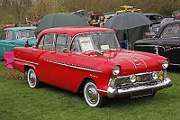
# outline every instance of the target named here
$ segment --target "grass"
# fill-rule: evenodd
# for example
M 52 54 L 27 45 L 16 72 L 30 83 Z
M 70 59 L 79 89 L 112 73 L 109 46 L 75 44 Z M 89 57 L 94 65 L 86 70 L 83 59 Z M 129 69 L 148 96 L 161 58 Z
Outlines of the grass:
M 42 88 L 36 89 L 31 89 L 28 85 L 26 80 L 16 80 L 12 78 L 8 80 L 4 80 L 3 71 L 3 61 L 0 61 L 0 120 L 123 120 L 171 120 L 180 120 L 179 114 L 180 112 L 180 80 L 179 82 L 180 74 L 180 70 L 171 70 L 167 73 L 173 82 L 173 86 L 167 89 L 160 90 L 154 97 L 147 97 L 135 99 L 124 98 L 122 99 L 109 99 L 109 100 L 105 107 L 101 108 L 92 108 L 87 105 L 86 104 L 82 95 L 81 94 L 77 94 L 54 87 L 45 84 Z

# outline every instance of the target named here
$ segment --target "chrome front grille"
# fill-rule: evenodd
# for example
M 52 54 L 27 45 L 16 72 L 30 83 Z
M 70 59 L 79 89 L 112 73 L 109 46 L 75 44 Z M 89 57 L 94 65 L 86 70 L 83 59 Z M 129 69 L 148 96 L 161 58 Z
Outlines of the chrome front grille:
M 140 81 L 132 83 L 132 82 L 127 81 L 127 82 L 123 84 L 120 84 L 116 87 L 120 89 L 121 89 L 125 90 L 123 89 L 128 89 L 134 87 L 147 86 L 152 86 L 157 84 L 161 81 L 157 80 L 149 80 L 145 81 Z
M 143 86 L 152 86 L 156 85 L 164 80 L 164 72 L 162 71 L 155 71 L 157 72 L 157 76 L 155 80 L 155 78 L 153 78 L 153 72 L 144 73 L 138 74 L 133 75 L 133 76 L 135 76 L 136 77 L 131 77 L 132 75 L 131 75 L 127 76 L 123 76 L 114 78 L 112 78 L 110 84 L 109 82 L 109 86 L 119 88 L 117 89 L 121 89 L 126 90 L 126 89 L 138 87 Z M 135 80 L 131 80 L 131 78 L 135 78 Z

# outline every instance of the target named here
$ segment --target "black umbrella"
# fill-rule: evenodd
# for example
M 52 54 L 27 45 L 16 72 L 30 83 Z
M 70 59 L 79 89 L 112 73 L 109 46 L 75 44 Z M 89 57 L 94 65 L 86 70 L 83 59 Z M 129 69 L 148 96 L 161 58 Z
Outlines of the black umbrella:
M 131 44 L 135 41 L 133 40 L 134 41 L 129 41 L 130 36 L 129 33 L 130 30 L 135 29 L 132 31 L 137 30 L 136 28 L 145 26 L 149 26 L 152 22 L 144 15 L 140 13 L 130 12 L 126 12 L 128 13 L 123 13 L 116 15 L 112 17 L 105 23 L 103 27 L 112 29 L 116 31 L 116 35 L 120 34 L 119 30 L 120 31 L 127 31 L 125 32 L 123 32 L 123 36 L 126 32 L 124 39 L 125 37 L 127 41 L 125 41 L 127 43 L 125 44 L 129 45 L 129 42 L 131 47 L 133 45 Z M 125 42 L 123 41 L 121 41 L 119 42 Z M 135 33 L 134 31 L 133 33 Z M 127 46 L 125 46 L 127 47 L 129 46 Z
M 35 31 L 35 35 L 37 36 L 42 30 L 49 28 L 57 27 L 66 26 L 90 26 L 82 17 L 75 15 L 63 13 L 52 13 L 54 14 L 49 14 L 43 17 L 40 23 Z
M 114 30 L 122 30 L 131 29 L 137 27 L 146 25 L 150 25 L 152 22 L 144 15 L 140 13 L 129 12 L 127 13 L 123 13 L 116 15 L 112 17 L 105 23 L 103 27 L 108 28 L 110 28 Z

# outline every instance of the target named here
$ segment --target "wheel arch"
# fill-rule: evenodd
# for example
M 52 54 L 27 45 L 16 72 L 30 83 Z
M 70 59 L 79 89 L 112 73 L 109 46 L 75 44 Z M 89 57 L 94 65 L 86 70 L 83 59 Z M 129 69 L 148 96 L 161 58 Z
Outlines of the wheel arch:
M 24 72 L 26 72 L 31 68 L 35 70 L 33 71 L 36 71 L 36 67 L 35 66 L 25 65 L 24 68 Z
M 86 77 L 87 78 L 84 78 L 79 87 L 78 91 L 76 92 L 81 93 L 83 93 L 84 86 L 87 81 L 90 80 L 91 80 L 96 84 L 94 80 L 94 79 Z

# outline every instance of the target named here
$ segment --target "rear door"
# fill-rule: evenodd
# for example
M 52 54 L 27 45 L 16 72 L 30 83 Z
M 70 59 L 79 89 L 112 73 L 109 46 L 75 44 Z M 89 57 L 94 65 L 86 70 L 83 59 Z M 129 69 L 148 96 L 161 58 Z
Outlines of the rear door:
M 71 60 L 71 58 L 69 55 L 69 53 L 65 52 L 68 46 L 70 39 L 71 38 L 67 35 L 61 34 L 56 34 L 50 33 L 52 34 L 46 34 L 45 37 L 42 49 L 46 51 L 46 53 L 45 51 L 38 60 L 39 61 L 41 61 L 41 63 L 38 63 L 41 65 L 38 70 L 40 76 L 39 77 L 49 83 L 53 85 L 61 88 L 68 89 L 70 90 L 71 88 L 70 82 L 69 67 L 66 66 L 65 63 L 68 63 L 69 60 Z M 47 77 L 44 77 L 45 76 Z

